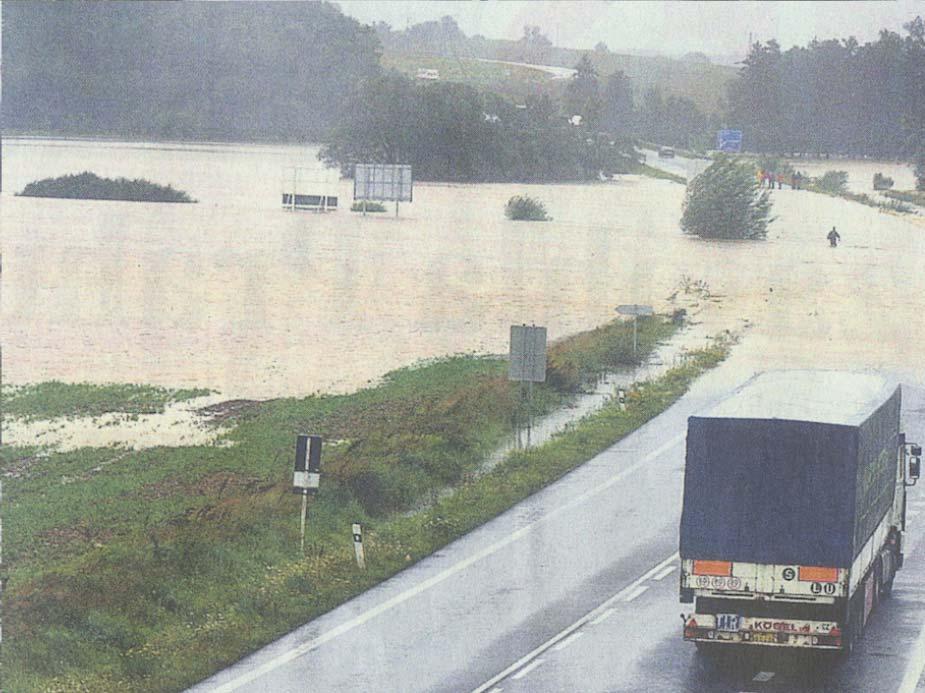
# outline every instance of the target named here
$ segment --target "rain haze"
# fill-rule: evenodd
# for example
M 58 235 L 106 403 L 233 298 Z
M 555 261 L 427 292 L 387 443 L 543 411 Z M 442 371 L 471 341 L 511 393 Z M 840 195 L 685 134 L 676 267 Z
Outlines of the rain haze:
M 2 178 L 0 184 L 2 403 L 1 483 L 2 687 L 12 691 L 174 692 L 383 691 L 925 692 L 925 501 L 916 485 L 925 433 L 925 342 L 920 338 L 925 274 L 925 2 L 348 2 L 2 3 Z

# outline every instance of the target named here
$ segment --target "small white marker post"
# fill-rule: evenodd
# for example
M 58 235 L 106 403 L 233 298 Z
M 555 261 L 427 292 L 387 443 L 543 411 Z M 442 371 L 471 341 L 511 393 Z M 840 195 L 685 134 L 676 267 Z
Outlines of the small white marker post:
M 621 412 L 626 412 L 626 401 L 625 396 L 626 394 L 624 389 L 620 388 L 618 391 L 618 401 Z
M 362 541 L 362 529 L 359 523 L 352 524 L 352 529 L 355 552 L 358 567 L 361 571 L 366 569 L 365 560 L 365 556 Z

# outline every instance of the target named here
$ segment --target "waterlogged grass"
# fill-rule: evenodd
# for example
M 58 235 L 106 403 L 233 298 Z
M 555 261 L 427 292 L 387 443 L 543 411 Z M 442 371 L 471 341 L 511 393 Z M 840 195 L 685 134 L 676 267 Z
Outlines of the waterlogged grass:
M 74 384 L 52 381 L 19 387 L 4 388 L 2 403 L 3 416 L 30 420 L 69 417 L 96 416 L 107 413 L 150 414 L 161 413 L 167 405 L 210 394 L 210 389 L 169 389 L 144 385 L 122 384 L 97 385 L 88 383 Z
M 30 448 L 4 448 L 0 468 L 5 475 L 5 553 L 10 569 L 4 604 L 4 670 L 6 689 L 20 691 L 175 691 L 187 686 L 415 562 L 582 463 L 669 406 L 701 372 L 724 358 L 726 345 L 693 354 L 686 365 L 629 392 L 627 411 L 605 408 L 543 446 L 513 454 L 486 475 L 476 473 L 484 459 L 510 431 L 511 419 L 521 403 L 519 386 L 506 380 L 506 362 L 494 357 L 456 356 L 389 373 L 379 385 L 348 395 L 274 400 L 249 409 L 223 441 L 232 445 L 139 450 L 93 449 L 51 454 Z M 562 405 L 587 377 L 633 362 L 631 324 L 620 322 L 569 339 L 550 347 L 550 383 L 534 388 L 537 414 Z M 289 491 L 294 439 L 301 432 L 320 433 L 325 439 L 323 488 L 311 505 L 306 556 L 298 555 L 299 499 Z M 670 320 L 656 316 L 639 322 L 640 355 L 649 352 L 678 327 Z M 368 570 L 355 570 L 350 523 L 364 523 Z M 457 490 L 447 498 L 436 493 L 449 485 Z
M 897 201 L 914 205 L 925 207 L 925 191 L 903 191 L 885 190 L 882 194 Z
M 658 179 L 663 179 L 686 185 L 687 181 L 684 177 L 644 164 L 636 162 L 631 162 L 629 173 L 647 176 Z

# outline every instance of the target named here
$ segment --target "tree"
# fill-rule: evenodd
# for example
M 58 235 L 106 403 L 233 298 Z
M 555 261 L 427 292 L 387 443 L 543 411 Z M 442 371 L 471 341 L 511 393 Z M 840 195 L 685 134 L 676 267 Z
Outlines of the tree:
M 909 33 L 904 42 L 905 64 L 904 77 L 908 91 L 903 116 L 903 124 L 908 135 L 909 149 L 915 168 L 916 190 L 925 191 L 925 94 L 922 86 L 925 82 L 925 22 L 920 16 L 903 26 Z
M 684 232 L 709 239 L 765 239 L 769 222 L 770 203 L 768 191 L 760 191 L 754 172 L 750 166 L 728 156 L 719 156 L 707 169 L 688 184 L 683 207 L 681 227 Z
M 632 126 L 634 105 L 631 81 L 623 71 L 617 71 L 607 77 L 602 97 L 601 122 L 604 127 L 612 132 L 625 133 L 629 132 Z
M 567 116 L 582 115 L 582 125 L 590 126 L 596 124 L 599 118 L 601 110 L 601 102 L 599 92 L 599 86 L 597 73 L 588 55 L 584 53 L 574 68 L 576 71 L 566 88 L 564 97 Z

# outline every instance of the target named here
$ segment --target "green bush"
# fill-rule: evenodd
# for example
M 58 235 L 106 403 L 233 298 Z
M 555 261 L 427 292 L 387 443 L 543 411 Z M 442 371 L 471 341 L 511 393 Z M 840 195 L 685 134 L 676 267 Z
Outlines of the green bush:
M 886 176 L 879 172 L 876 172 L 873 177 L 873 190 L 886 190 L 892 188 L 894 184 L 894 180 Z
M 544 205 L 540 201 L 528 196 L 515 196 L 509 199 L 505 208 L 505 215 L 512 220 L 545 221 L 552 219 L 548 215 Z
M 833 171 L 826 171 L 822 176 L 814 180 L 813 185 L 820 192 L 837 195 L 844 194 L 847 190 L 847 184 L 848 174 L 844 171 Z
M 684 232 L 710 239 L 762 239 L 766 237 L 770 208 L 769 192 L 759 190 L 752 166 L 727 156 L 720 156 L 702 173 L 688 183 L 680 226 Z
M 187 193 L 175 189 L 170 186 L 162 186 L 143 179 L 130 180 L 122 177 L 116 179 L 102 178 L 91 172 L 85 172 L 75 175 L 67 175 L 30 182 L 19 195 L 24 196 L 83 199 L 187 203 L 195 202 Z
M 382 203 L 366 201 L 364 210 L 364 202 L 356 202 L 352 204 L 350 210 L 354 212 L 372 212 L 376 213 L 385 212 L 386 210 L 385 206 Z
M 891 191 L 885 191 L 885 195 L 896 200 L 920 206 L 925 206 L 925 192 L 919 191 Z

